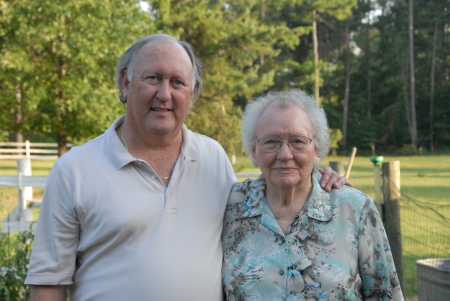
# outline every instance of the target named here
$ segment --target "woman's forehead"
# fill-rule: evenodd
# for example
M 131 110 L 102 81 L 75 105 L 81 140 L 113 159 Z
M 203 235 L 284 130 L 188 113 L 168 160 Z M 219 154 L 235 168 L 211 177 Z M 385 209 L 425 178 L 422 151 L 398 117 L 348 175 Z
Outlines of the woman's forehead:
M 304 109 L 296 105 L 281 108 L 277 106 L 269 106 L 263 111 L 258 120 L 256 127 L 257 136 L 280 133 L 293 134 L 303 134 L 303 135 L 312 133 L 312 126 L 308 115 Z

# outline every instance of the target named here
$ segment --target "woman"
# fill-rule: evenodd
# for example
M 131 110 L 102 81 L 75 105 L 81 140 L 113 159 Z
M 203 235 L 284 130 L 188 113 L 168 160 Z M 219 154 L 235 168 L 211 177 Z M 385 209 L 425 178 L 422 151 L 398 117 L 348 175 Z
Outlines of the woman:
M 242 138 L 245 151 L 255 166 L 261 168 L 262 174 L 257 180 L 249 179 L 233 187 L 226 210 L 222 236 L 224 252 L 223 285 L 228 300 L 403 300 L 388 241 L 380 218 L 373 202 L 367 195 L 347 186 L 329 193 L 321 189 L 318 183 L 320 175 L 315 169 L 328 152 L 329 137 L 326 117 L 313 98 L 298 90 L 270 93 L 256 99 L 247 106 L 242 122 Z

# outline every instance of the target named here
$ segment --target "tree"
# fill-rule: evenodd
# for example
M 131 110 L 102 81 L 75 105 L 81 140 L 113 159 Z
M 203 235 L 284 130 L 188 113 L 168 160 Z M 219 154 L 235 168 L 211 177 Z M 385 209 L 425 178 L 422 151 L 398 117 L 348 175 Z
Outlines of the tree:
M 267 24 L 260 19 L 264 17 L 261 13 L 261 1 L 252 0 L 240 1 L 236 0 L 227 1 L 189 0 L 185 1 L 170 1 L 170 8 L 165 1 L 156 1 L 152 7 L 158 29 L 190 42 L 196 50 L 203 63 L 203 73 L 204 89 L 191 112 L 191 116 L 185 122 L 191 130 L 207 135 L 219 141 L 229 154 L 241 152 L 240 139 L 240 116 L 242 112 L 242 108 L 251 97 L 264 91 L 272 85 L 275 74 L 272 63 L 278 56 L 280 52 L 278 48 L 280 44 L 287 44 L 297 40 L 294 32 L 280 22 L 276 24 Z M 264 57 L 264 72 L 262 72 L 261 57 Z M 165 4 L 163 11 L 160 7 Z
M 342 130 L 343 138 L 343 147 L 345 148 L 347 145 L 347 126 L 348 108 L 350 89 L 350 73 L 351 75 L 350 66 L 350 48 L 349 43 L 350 45 L 349 38 L 349 26 L 348 21 L 345 26 L 345 57 L 346 55 L 345 64 L 345 91 L 344 95 L 343 118 Z
M 430 85 L 430 100 L 429 123 L 429 133 L 430 147 L 430 151 L 433 152 L 434 150 L 433 128 L 434 108 L 435 81 L 435 77 L 436 55 L 437 40 L 438 28 L 438 22 L 437 18 L 434 19 L 435 23 L 433 37 L 433 45 L 431 58 L 431 62 Z
M 80 142 L 98 135 L 123 111 L 119 103 L 113 78 L 114 68 L 120 55 L 130 44 L 150 31 L 152 22 L 147 14 L 141 11 L 138 1 L 113 0 L 100 2 L 88 0 L 54 1 L 50 0 L 36 1 L 8 1 L 1 2 L 8 14 L 4 21 L 9 31 L 2 33 L 2 66 L 6 71 L 2 76 L 2 86 L 6 88 L 7 93 L 2 94 L 2 104 L 10 109 L 4 120 L 16 126 L 10 127 L 11 131 L 29 133 L 36 132 L 54 136 L 59 146 L 59 154 L 66 152 L 66 143 L 70 140 L 74 142 Z
M 408 0 L 408 17 L 409 53 L 409 82 L 410 92 L 409 90 L 410 104 L 408 114 L 409 125 L 411 140 L 414 153 L 418 152 L 417 151 L 417 126 L 415 96 L 416 98 L 415 89 L 415 78 L 414 39 L 414 27 L 413 0 Z

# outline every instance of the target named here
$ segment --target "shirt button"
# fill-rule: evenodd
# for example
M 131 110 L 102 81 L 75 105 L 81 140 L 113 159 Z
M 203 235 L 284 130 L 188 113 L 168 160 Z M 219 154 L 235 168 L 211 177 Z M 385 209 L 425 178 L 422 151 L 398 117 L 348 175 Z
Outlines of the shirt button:
M 279 275 L 284 275 L 284 270 L 282 269 L 279 270 Z
M 156 176 L 152 175 L 154 176 L 150 177 L 154 180 L 156 179 Z

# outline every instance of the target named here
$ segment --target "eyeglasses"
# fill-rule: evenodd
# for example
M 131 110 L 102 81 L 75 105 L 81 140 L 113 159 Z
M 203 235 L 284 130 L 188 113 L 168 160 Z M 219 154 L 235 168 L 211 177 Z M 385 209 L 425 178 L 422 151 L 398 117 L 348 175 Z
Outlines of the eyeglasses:
M 311 144 L 312 140 L 311 138 L 303 136 L 292 136 L 287 140 L 283 140 L 275 136 L 267 136 L 261 138 L 257 140 L 258 144 L 267 152 L 275 152 L 280 149 L 283 142 L 286 141 L 292 151 L 297 152 L 302 152 Z

